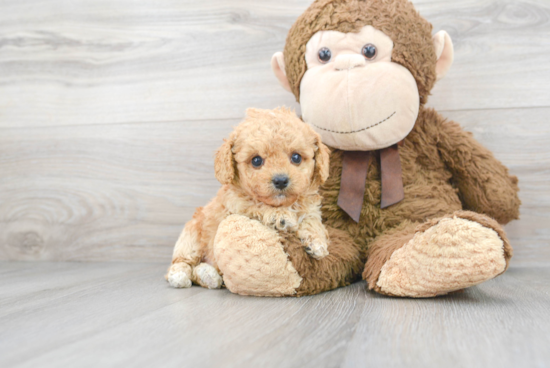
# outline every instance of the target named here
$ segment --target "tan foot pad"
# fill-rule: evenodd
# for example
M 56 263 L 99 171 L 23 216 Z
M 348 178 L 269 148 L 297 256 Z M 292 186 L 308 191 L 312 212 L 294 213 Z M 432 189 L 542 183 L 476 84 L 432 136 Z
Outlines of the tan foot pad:
M 231 215 L 219 225 L 215 241 L 214 251 L 218 267 L 222 271 L 225 285 L 231 292 L 243 295 L 270 296 L 277 296 L 294 295 L 302 280 L 293 266 L 284 250 L 277 232 L 265 226 L 259 222 L 240 215 Z
M 478 284 L 494 277 L 503 272 L 506 267 L 503 241 L 494 230 L 483 226 L 476 222 L 456 217 L 443 219 L 438 223 L 425 231 L 417 234 L 404 246 L 393 253 L 381 270 L 377 285 L 382 293 L 398 296 L 421 297 L 430 297 L 444 294 Z

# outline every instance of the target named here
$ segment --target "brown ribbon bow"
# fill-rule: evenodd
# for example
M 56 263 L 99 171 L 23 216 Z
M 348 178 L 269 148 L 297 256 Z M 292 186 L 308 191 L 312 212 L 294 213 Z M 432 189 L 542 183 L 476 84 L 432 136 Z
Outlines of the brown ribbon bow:
M 344 151 L 343 155 L 341 185 L 338 200 L 338 206 L 344 210 L 355 222 L 359 222 L 362 207 L 364 199 L 365 186 L 368 168 L 373 158 L 373 151 Z M 380 208 L 386 208 L 397 203 L 404 199 L 404 194 L 401 164 L 398 149 L 398 144 L 380 150 L 381 190 L 381 201 Z

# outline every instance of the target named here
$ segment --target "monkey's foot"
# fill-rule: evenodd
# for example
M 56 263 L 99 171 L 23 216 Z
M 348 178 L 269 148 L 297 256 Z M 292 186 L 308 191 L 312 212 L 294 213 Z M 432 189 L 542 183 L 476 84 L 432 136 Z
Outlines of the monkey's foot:
M 256 221 L 240 215 L 231 215 L 224 220 L 218 228 L 214 245 L 214 253 L 219 268 L 222 272 L 225 285 L 231 292 L 243 295 L 270 296 L 281 296 L 294 295 L 302 280 L 298 273 L 290 261 L 283 248 L 280 237 L 276 231 Z
M 445 294 L 479 284 L 497 276 L 506 270 L 508 261 L 511 256 L 511 250 L 504 232 L 498 223 L 484 215 L 463 211 L 459 211 L 453 215 L 445 218 L 430 221 L 417 227 L 405 245 L 394 251 L 389 258 L 382 266 L 376 280 L 372 279 L 373 273 L 364 271 L 370 288 L 387 295 L 413 297 L 431 297 Z M 369 259 L 367 267 L 374 262 Z

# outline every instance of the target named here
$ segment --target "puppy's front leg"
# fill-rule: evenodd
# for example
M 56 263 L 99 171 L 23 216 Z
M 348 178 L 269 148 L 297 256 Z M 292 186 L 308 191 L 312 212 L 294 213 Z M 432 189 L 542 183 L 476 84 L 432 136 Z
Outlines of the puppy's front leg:
M 297 233 L 298 236 L 304 245 L 307 253 L 316 259 L 322 259 L 328 255 L 328 233 L 321 220 L 320 216 L 306 216 L 300 224 Z

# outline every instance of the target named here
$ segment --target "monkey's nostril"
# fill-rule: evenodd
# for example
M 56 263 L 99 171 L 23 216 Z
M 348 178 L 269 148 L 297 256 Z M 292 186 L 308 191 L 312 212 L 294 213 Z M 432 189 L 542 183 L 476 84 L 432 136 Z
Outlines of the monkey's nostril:
M 276 175 L 276 176 L 272 178 L 272 182 L 275 187 L 280 190 L 284 189 L 288 186 L 289 182 L 289 177 L 285 175 Z

